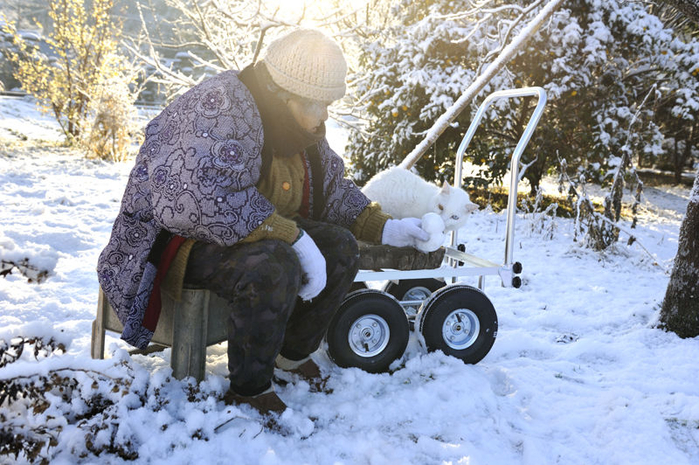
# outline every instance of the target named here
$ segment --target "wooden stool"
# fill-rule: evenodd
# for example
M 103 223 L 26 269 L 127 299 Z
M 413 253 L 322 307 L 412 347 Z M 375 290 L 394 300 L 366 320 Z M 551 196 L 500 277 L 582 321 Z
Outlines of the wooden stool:
M 172 347 L 171 364 L 174 378 L 181 379 L 191 375 L 199 381 L 204 380 L 207 346 L 227 340 L 227 320 L 229 313 L 227 302 L 208 290 L 198 289 L 183 289 L 181 301 L 177 302 L 164 292 L 162 294 L 162 308 L 159 320 L 150 345 L 146 350 L 134 350 L 129 353 L 145 354 L 162 350 L 167 347 Z M 122 333 L 123 327 L 100 288 L 98 299 L 97 314 L 92 326 L 91 355 L 93 359 L 104 359 L 105 330 Z

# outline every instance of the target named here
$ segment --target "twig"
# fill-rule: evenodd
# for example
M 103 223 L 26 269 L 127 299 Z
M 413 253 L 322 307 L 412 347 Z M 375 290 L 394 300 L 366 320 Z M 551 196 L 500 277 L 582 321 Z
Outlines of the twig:
M 596 218 L 601 219 L 614 227 L 627 234 L 632 244 L 636 243 L 647 253 L 649 257 L 653 259 L 655 264 L 661 268 L 667 274 L 667 269 L 661 265 L 657 257 L 650 252 L 638 239 L 635 235 L 610 219 L 596 211 L 592 211 L 592 213 Z
M 123 381 L 127 378 L 119 378 L 113 377 L 95 370 L 80 368 L 62 367 L 48 370 L 47 373 L 50 374 L 65 371 L 83 372 L 89 375 L 93 374 L 99 376 L 110 379 L 115 382 L 119 381 Z M 36 377 L 45 375 L 36 373 L 29 375 L 23 375 L 15 376 L 7 378 L 0 378 L 0 381 L 23 380 L 29 380 Z
M 567 173 L 565 161 L 561 159 L 557 150 L 557 157 L 561 166 L 561 177 L 565 179 L 569 184 L 569 191 L 570 195 L 578 197 L 578 200 L 576 208 L 576 232 L 579 227 L 578 225 L 580 220 L 580 202 L 585 201 L 589 204 L 588 207 L 590 214 L 597 219 L 600 219 L 622 232 L 628 235 L 630 244 L 636 243 L 653 259 L 655 264 L 661 268 L 667 274 L 667 269 L 661 265 L 657 257 L 650 252 L 637 238 L 634 234 L 619 225 L 610 219 L 594 210 L 587 195 L 580 195 L 576 188 L 576 184 Z

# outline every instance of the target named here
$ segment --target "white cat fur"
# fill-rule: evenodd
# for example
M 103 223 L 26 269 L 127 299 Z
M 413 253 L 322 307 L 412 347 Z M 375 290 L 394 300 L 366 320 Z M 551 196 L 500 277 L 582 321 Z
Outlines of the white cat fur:
M 471 202 L 467 192 L 444 183 L 441 188 L 436 185 L 426 181 L 419 176 L 406 169 L 398 167 L 392 167 L 375 175 L 361 190 L 370 200 L 378 202 L 381 206 L 383 211 L 398 219 L 409 217 L 421 218 L 425 214 L 431 212 L 439 214 L 444 222 L 447 231 L 456 230 L 465 224 L 468 214 L 477 209 L 477 205 Z

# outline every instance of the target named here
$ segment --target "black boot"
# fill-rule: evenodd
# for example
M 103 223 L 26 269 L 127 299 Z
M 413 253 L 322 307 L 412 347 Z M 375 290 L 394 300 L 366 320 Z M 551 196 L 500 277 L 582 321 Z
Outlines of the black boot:
M 295 375 L 309 384 L 312 392 L 327 392 L 326 387 L 327 377 L 323 377 L 320 368 L 310 356 L 298 361 L 291 360 L 279 355 L 276 359 L 275 366 L 287 373 Z
M 286 410 L 287 406 L 277 395 L 272 385 L 268 389 L 258 394 L 250 396 L 243 396 L 230 389 L 224 394 L 224 402 L 228 405 L 235 405 L 239 406 L 245 404 L 251 406 L 264 416 L 271 414 L 280 414 Z

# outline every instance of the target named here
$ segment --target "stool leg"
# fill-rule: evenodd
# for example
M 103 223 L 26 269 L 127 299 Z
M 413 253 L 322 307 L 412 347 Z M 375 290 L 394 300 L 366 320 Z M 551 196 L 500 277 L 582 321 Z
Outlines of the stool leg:
M 202 291 L 186 292 L 182 293 L 182 300 L 174 304 L 174 321 L 172 351 L 171 356 L 171 365 L 175 379 L 181 379 L 187 376 L 193 376 L 199 381 L 204 379 L 206 356 L 206 331 L 208 322 L 209 302 L 210 292 Z
M 91 357 L 94 359 L 104 359 L 105 331 L 105 326 L 107 315 L 110 310 L 108 302 L 101 288 L 99 289 L 97 311 L 96 317 L 92 324 L 91 353 Z

